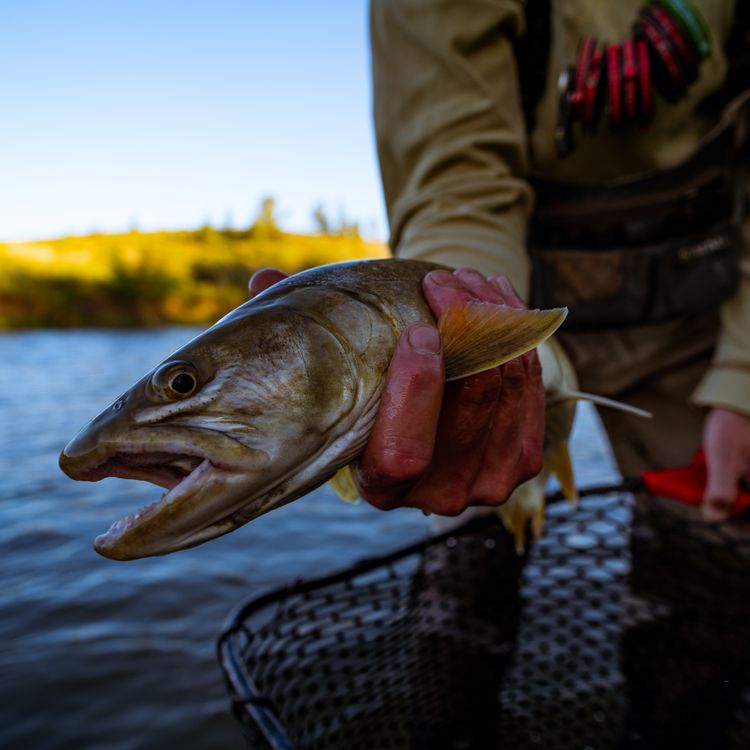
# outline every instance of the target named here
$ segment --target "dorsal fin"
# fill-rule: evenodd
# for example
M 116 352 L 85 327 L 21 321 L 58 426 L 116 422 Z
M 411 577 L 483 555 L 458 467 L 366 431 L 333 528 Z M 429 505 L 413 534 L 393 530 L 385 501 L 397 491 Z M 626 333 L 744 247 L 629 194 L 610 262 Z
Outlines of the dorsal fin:
M 438 326 L 443 342 L 446 373 L 446 380 L 450 381 L 483 371 L 505 363 L 536 347 L 555 332 L 567 315 L 567 308 L 559 308 L 548 310 L 525 310 L 477 301 L 471 301 L 450 306 L 439 318 Z

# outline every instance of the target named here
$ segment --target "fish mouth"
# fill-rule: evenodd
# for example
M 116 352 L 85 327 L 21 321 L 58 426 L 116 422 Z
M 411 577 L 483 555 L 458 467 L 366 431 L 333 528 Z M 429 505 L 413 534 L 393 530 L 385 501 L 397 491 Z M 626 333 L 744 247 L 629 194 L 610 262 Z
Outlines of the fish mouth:
M 197 468 L 206 458 L 188 454 L 175 454 L 163 452 L 143 453 L 135 453 L 117 452 L 102 463 L 84 472 L 78 474 L 76 478 L 85 481 L 96 481 L 108 477 L 144 480 L 171 491 Z
M 114 522 L 108 530 L 94 539 L 94 548 L 100 555 L 117 560 L 128 560 L 167 553 L 192 546 L 222 533 L 222 522 L 238 509 L 231 502 L 236 496 L 235 488 L 242 474 L 238 469 L 220 465 L 205 455 L 154 450 L 118 451 L 97 460 L 72 458 L 63 453 L 60 459 L 61 468 L 72 478 L 85 481 L 97 481 L 109 477 L 148 481 L 166 490 L 158 500 Z

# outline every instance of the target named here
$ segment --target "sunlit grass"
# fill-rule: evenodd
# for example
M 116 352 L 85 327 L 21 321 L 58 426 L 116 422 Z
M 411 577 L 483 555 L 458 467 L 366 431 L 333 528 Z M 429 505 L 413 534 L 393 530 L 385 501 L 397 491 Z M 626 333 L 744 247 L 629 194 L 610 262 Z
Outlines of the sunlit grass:
M 49 241 L 0 244 L 0 328 L 95 326 L 129 326 L 192 323 L 203 324 L 212 322 L 247 299 L 247 281 L 254 270 L 271 265 L 291 274 L 316 265 L 350 259 L 387 256 L 385 245 L 366 242 L 355 235 L 299 235 L 281 232 L 222 230 L 205 227 L 195 231 L 145 233 L 135 231 L 126 234 L 68 237 Z

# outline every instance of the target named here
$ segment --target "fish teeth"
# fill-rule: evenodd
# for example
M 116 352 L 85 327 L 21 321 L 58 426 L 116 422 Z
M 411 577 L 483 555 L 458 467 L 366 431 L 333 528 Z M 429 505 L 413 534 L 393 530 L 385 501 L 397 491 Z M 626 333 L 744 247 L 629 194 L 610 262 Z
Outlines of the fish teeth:
M 173 501 L 169 496 L 172 491 L 177 485 L 170 490 L 162 493 L 159 499 L 144 507 L 135 513 L 129 514 L 114 522 L 106 533 L 96 538 L 102 540 L 108 537 L 118 536 L 145 517 L 152 514 L 157 508 Z
M 151 511 L 155 508 L 160 505 L 167 493 L 163 493 L 159 500 L 155 501 L 139 510 L 133 517 L 133 520 L 137 520 Z
M 114 535 L 128 528 L 158 506 L 166 496 L 167 493 L 163 493 L 160 499 L 144 507 L 137 512 L 129 514 L 121 518 L 114 522 L 104 536 Z

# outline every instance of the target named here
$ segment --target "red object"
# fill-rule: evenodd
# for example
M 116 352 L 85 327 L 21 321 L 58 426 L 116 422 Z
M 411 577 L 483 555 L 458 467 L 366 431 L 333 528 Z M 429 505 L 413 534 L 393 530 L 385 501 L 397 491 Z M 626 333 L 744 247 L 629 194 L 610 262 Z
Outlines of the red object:
M 641 474 L 641 478 L 648 492 L 654 495 L 670 498 L 692 506 L 698 506 L 702 503 L 707 481 L 707 469 L 704 451 L 700 449 L 695 455 L 690 465 L 678 468 L 659 470 L 647 470 Z M 731 511 L 731 518 L 736 519 L 742 519 L 745 511 L 750 508 L 750 493 L 741 487 Z
M 649 18 L 643 18 L 640 27 L 643 34 L 647 40 L 656 56 L 661 63 L 669 81 L 669 86 L 660 91 L 668 100 L 673 101 L 683 96 L 688 85 L 676 55 L 673 51 L 670 42 Z
M 619 45 L 613 43 L 608 45 L 606 50 L 607 58 L 607 74 L 608 108 L 609 118 L 611 126 L 616 129 L 621 125 L 622 119 L 622 103 L 623 95 L 621 63 L 621 49 Z
M 580 43 L 577 63 L 575 69 L 573 91 L 571 98 L 571 104 L 575 114 L 580 116 L 585 98 L 585 87 L 589 69 L 596 44 L 594 37 L 583 37 Z
M 675 49 L 683 61 L 685 71 L 688 72 L 688 78 L 693 80 L 697 77 L 698 61 L 695 54 L 680 30 L 667 12 L 658 6 L 649 6 L 648 12 L 655 22 L 664 30 Z
M 622 44 L 623 56 L 623 89 L 625 117 L 628 123 L 635 121 L 637 110 L 637 95 L 638 83 L 637 79 L 638 73 L 635 54 L 635 45 L 633 40 L 627 40 Z
M 601 50 L 595 50 L 592 55 L 585 83 L 583 110 L 583 115 L 582 120 L 584 125 L 591 129 L 593 129 L 598 113 L 597 105 L 600 93 L 599 87 L 603 66 L 603 54 Z

